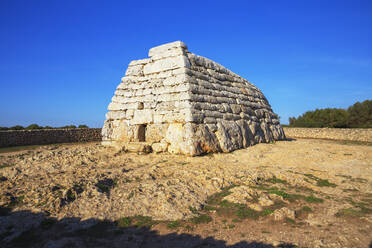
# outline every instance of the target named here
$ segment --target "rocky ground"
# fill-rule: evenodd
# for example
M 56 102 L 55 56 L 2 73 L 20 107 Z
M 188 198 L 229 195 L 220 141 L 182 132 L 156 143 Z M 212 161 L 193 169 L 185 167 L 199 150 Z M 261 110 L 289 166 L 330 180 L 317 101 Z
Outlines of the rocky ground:
M 372 145 L 330 141 L 302 139 L 257 145 L 227 154 L 214 154 L 197 157 L 189 157 L 165 154 L 146 154 L 126 153 L 94 143 L 85 144 L 55 145 L 28 148 L 18 151 L 0 150 L 0 247 L 203 247 L 369 247 L 372 240 Z

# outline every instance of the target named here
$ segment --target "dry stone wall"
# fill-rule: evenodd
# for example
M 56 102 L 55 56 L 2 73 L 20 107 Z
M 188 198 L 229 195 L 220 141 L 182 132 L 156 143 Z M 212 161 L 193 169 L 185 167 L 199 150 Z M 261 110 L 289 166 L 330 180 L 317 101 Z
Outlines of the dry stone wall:
M 261 91 L 248 81 L 209 59 L 191 53 L 187 53 L 191 65 L 188 72 L 190 76 L 189 80 L 191 96 L 193 123 L 196 143 L 196 147 L 201 150 L 200 152 L 229 152 L 233 150 L 246 147 L 258 143 L 284 139 L 285 135 L 280 125 L 277 115 L 273 113 L 271 107 Z
M 285 127 L 284 130 L 288 138 L 306 138 L 323 139 L 340 140 L 353 141 L 372 142 L 372 128 L 364 129 L 352 129 L 330 128 L 299 128 Z
M 190 155 L 197 155 L 209 152 L 229 152 L 233 150 L 246 147 L 257 143 L 285 139 L 285 135 L 279 123 L 278 116 L 274 114 L 267 100 L 259 89 L 244 79 L 220 65 L 206 58 L 190 53 L 184 43 L 178 41 L 150 49 L 148 59 L 132 61 L 129 65 L 125 75 L 122 79 L 109 106 L 102 132 L 103 144 L 120 146 L 129 150 L 134 149 L 145 149 L 146 145 L 156 152 L 165 151 Z
M 37 130 L 24 130 L 4 131 L 0 131 L 0 147 L 22 146 L 25 145 L 39 145 L 61 143 L 81 142 L 98 141 L 102 140 L 101 132 L 101 128 L 79 128 L 75 129 L 59 129 Z

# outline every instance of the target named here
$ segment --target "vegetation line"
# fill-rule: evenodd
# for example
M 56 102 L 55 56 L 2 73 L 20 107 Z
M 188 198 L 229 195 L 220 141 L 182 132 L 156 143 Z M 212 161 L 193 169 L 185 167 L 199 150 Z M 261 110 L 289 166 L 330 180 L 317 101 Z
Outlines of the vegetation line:
M 314 111 L 309 111 L 296 118 L 297 117 L 289 117 L 289 127 L 304 127 L 321 128 L 325 127 L 334 128 L 372 128 L 372 100 L 366 100 L 362 102 L 363 103 L 358 102 L 346 109 L 330 108 L 321 109 L 317 109 Z

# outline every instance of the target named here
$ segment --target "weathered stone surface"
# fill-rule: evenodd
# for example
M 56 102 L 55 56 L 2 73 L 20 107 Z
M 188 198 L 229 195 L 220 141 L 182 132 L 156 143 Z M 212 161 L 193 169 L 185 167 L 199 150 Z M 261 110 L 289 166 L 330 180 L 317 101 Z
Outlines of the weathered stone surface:
M 157 153 L 163 152 L 167 151 L 168 145 L 167 143 L 156 143 L 152 144 L 152 150 Z
M 152 147 L 148 144 L 140 142 L 133 142 L 126 144 L 125 149 L 125 150 L 133 152 L 137 152 L 150 153 L 152 151 Z
M 151 48 L 149 52 L 149 59 L 137 60 L 131 62 L 109 105 L 102 133 L 104 144 L 125 144 L 129 142 L 145 141 L 151 144 L 156 143 L 163 143 L 154 146 L 157 152 L 163 151 L 187 154 L 192 156 L 211 152 L 229 152 L 259 143 L 285 139 L 284 133 L 279 123 L 278 116 L 273 113 L 270 105 L 259 89 L 246 80 L 217 63 L 209 59 L 190 53 L 183 42 L 178 41 Z
M 278 221 L 283 220 L 286 218 L 288 218 L 294 220 L 295 218 L 295 211 L 290 209 L 286 207 L 283 207 L 283 208 L 275 210 L 273 214 L 271 214 L 275 217 L 273 218 Z
M 187 46 L 182 42 L 181 41 L 177 41 L 175 42 L 169 43 L 154 47 L 149 50 L 149 57 L 153 57 L 157 55 L 160 56 L 167 53 L 168 52 L 173 49 L 178 49 L 187 50 Z

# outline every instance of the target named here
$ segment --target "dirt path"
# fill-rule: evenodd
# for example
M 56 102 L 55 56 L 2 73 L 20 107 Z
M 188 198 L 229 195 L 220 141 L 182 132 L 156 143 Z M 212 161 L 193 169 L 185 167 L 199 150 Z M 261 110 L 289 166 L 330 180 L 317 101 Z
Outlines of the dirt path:
M 0 241 L 7 246 L 64 247 L 70 246 L 157 247 L 325 247 L 368 247 L 371 241 L 372 221 L 372 147 L 365 145 L 343 144 L 332 141 L 302 140 L 277 142 L 273 144 L 261 144 L 227 154 L 215 154 L 198 157 L 188 157 L 165 154 L 140 154 L 119 152 L 96 144 L 45 146 L 28 151 L 0 153 Z

